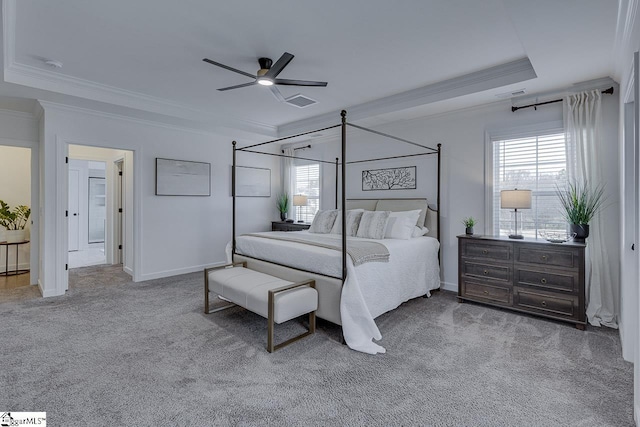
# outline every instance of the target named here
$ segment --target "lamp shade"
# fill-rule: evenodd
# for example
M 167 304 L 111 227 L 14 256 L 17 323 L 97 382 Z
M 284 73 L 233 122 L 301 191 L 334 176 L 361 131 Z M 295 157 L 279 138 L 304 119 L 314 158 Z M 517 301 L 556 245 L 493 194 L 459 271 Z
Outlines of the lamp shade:
M 521 190 L 515 189 L 513 190 L 501 190 L 501 209 L 531 209 L 531 190 Z
M 308 201 L 308 197 L 305 195 L 294 195 L 293 198 L 293 206 L 306 206 Z

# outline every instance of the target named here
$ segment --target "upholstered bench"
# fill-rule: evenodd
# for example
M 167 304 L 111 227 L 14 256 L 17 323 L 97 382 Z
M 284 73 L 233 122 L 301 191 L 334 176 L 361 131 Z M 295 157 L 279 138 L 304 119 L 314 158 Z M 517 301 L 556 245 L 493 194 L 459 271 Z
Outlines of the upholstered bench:
M 246 262 L 241 262 L 218 267 L 204 269 L 205 313 L 212 313 L 237 305 L 268 319 L 268 328 L 267 351 L 272 352 L 315 332 L 315 314 L 318 304 L 318 296 L 313 279 L 295 283 L 246 268 Z M 280 324 L 287 321 L 309 313 L 309 328 L 306 332 L 277 345 L 274 344 L 274 323 Z M 220 298 L 232 303 L 211 311 L 209 305 L 209 292 L 217 294 Z

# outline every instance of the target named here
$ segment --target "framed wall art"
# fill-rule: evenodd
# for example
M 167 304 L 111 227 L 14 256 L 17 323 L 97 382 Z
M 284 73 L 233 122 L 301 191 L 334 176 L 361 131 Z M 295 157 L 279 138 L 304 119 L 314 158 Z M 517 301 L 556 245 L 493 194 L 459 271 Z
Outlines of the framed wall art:
M 402 167 L 381 169 L 367 170 L 362 170 L 362 191 L 389 190 L 399 190 L 416 189 L 416 166 Z
M 238 197 L 271 197 L 271 170 L 267 168 L 261 168 L 242 166 L 236 166 L 236 171 L 235 194 Z
M 155 194 L 158 196 L 211 196 L 211 167 L 210 163 L 168 159 L 160 158 L 156 158 L 156 185 Z

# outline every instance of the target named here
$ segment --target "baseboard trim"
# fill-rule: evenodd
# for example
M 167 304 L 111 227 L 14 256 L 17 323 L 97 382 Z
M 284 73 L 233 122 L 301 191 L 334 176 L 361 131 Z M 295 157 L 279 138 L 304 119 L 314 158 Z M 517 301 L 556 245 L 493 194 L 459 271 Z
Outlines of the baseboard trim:
M 132 277 L 134 277 L 134 273 L 132 269 L 128 267 L 123 267 L 123 271 L 128 274 Z
M 38 280 L 38 286 L 41 293 L 44 298 L 59 296 L 65 295 L 65 291 L 63 289 L 62 293 L 58 293 L 56 289 L 45 291 L 40 280 Z
M 219 262 L 217 263 L 200 265 L 194 266 L 171 270 L 167 270 L 159 272 L 153 273 L 143 274 L 140 276 L 140 280 L 143 281 L 163 278 L 196 272 L 202 272 L 206 268 L 220 266 L 226 264 L 226 262 Z
M 451 283 L 443 281 L 441 281 L 441 289 L 448 290 L 446 291 L 458 292 L 458 284 L 456 283 Z

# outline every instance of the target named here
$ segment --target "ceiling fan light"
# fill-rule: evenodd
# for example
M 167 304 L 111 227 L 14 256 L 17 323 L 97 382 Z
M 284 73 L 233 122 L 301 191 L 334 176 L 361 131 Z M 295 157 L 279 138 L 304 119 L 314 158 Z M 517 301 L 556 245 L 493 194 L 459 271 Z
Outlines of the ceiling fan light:
M 257 80 L 257 83 L 264 86 L 272 86 L 274 83 L 271 79 L 259 77 Z

